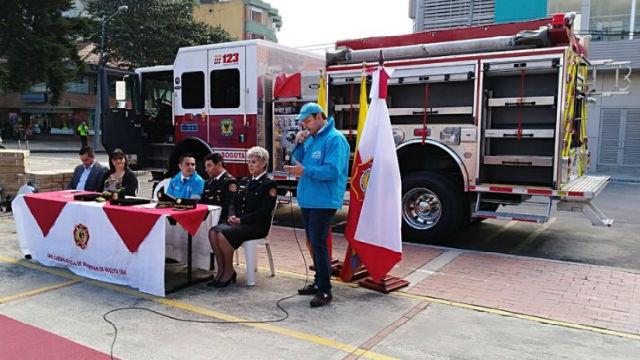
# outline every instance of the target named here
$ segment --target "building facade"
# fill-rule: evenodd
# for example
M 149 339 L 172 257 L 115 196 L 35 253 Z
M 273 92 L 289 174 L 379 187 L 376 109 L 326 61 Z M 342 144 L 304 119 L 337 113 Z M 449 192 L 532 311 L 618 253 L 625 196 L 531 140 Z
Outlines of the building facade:
M 617 77 L 614 66 L 599 66 L 596 76 L 594 89 L 597 93 L 610 91 L 623 93 L 609 96 L 593 96 L 596 102 L 589 107 L 588 137 L 591 154 L 590 171 L 610 174 L 624 178 L 640 179 L 640 0 L 610 0 L 606 1 L 588 0 L 549 0 L 549 13 L 575 11 L 581 15 L 577 33 L 582 36 L 590 36 L 589 58 L 593 63 L 601 60 L 630 61 L 629 70 L 622 66 Z M 627 82 L 623 75 L 631 69 L 631 73 Z
M 220 26 L 238 40 L 257 39 L 263 39 L 277 42 L 277 38 L 276 34 L 282 26 L 282 20 L 277 10 L 264 1 L 256 0 L 199 0 L 197 5 L 195 6 L 193 15 L 196 20 L 204 22 L 212 26 Z
M 0 134 L 7 139 L 24 137 L 28 139 L 49 140 L 77 140 L 77 127 L 85 120 L 90 128 L 90 135 L 93 135 L 94 129 L 96 98 L 96 87 L 98 55 L 93 53 L 93 44 L 79 44 L 78 54 L 85 64 L 85 70 L 74 79 L 65 84 L 65 90 L 57 104 L 51 103 L 50 94 L 44 83 L 34 84 L 27 90 L 20 93 L 0 90 Z M 115 82 L 122 78 L 117 72 L 117 68 L 112 64 L 108 64 L 107 71 L 110 104 L 115 107 Z
M 598 93 L 615 92 L 610 96 L 594 96 L 595 102 L 589 108 L 588 136 L 591 155 L 590 171 L 610 174 L 614 177 L 640 179 L 640 0 L 415 0 L 410 0 L 410 16 L 414 21 L 414 31 L 418 32 L 436 29 L 528 20 L 545 17 L 554 13 L 574 11 L 578 14 L 574 31 L 581 36 L 591 36 L 588 58 L 594 62 L 601 60 L 630 61 L 628 70 L 625 65 L 616 73 L 615 67 L 604 65 L 597 68 L 594 90 Z M 631 74 L 627 79 L 623 79 L 630 68 Z

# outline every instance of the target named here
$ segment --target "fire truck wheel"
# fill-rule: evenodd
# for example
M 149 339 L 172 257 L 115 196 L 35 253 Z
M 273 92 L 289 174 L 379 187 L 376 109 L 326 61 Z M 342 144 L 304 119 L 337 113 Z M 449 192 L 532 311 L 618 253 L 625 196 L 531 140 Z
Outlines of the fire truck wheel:
M 416 172 L 404 176 L 402 183 L 402 214 L 403 222 L 402 226 L 403 240 L 407 241 L 424 243 L 433 242 L 444 239 L 445 237 L 463 226 L 465 212 L 463 194 L 456 184 L 448 179 L 445 175 L 433 172 Z

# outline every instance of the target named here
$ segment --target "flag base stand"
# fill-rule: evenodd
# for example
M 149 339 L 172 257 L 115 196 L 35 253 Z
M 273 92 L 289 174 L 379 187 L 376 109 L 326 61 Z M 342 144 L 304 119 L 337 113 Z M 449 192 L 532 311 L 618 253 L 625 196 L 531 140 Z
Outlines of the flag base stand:
M 358 282 L 360 286 L 386 294 L 404 287 L 408 286 L 409 282 L 403 279 L 393 276 L 387 275 L 379 282 L 374 282 L 372 278 L 368 277 L 365 279 Z
M 342 281 L 347 282 L 351 282 L 363 279 L 369 276 L 369 274 L 367 270 L 364 266 L 362 266 L 352 274 L 350 278 L 345 280 L 340 276 L 342 271 L 343 266 L 343 262 L 339 262 L 339 263 L 336 267 L 337 273 L 333 274 L 334 276 L 339 277 L 340 277 Z
M 339 276 L 341 269 L 342 263 L 337 259 L 332 259 L 331 262 L 331 275 L 334 276 Z M 308 270 L 315 271 L 315 267 L 314 265 L 310 265 Z

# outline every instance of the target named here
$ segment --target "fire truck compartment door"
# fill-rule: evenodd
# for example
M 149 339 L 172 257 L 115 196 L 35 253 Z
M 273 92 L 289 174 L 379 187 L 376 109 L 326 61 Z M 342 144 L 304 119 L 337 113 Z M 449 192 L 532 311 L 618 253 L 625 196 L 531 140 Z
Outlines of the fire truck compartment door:
M 394 70 L 392 76 L 389 80 L 388 85 L 415 83 L 455 81 L 466 81 L 475 77 L 476 68 L 475 64 L 466 63 L 454 64 L 456 65 L 409 67 L 405 68 L 397 67 L 392 67 Z M 361 71 L 333 73 L 330 75 L 333 84 L 337 85 L 355 83 L 360 83 L 360 77 Z
M 210 107 L 209 114 L 214 115 L 241 115 L 245 113 L 247 101 L 246 70 L 246 48 L 243 46 L 239 47 L 217 48 L 208 51 L 208 71 L 207 78 L 209 101 Z

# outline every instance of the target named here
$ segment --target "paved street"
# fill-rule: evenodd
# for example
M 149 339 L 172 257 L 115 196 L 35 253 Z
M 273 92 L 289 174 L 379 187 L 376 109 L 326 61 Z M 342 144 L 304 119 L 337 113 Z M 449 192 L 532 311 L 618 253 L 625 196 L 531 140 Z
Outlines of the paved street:
M 592 228 L 587 220 L 575 214 L 553 213 L 552 223 L 542 226 L 489 220 L 466 229 L 446 243 L 434 245 L 404 244 L 403 260 L 391 273 L 410 281 L 411 286 L 388 296 L 334 280 L 334 302 L 326 308 L 309 309 L 307 297 L 294 296 L 282 302 L 290 317 L 277 323 L 259 323 L 283 318 L 275 303 L 303 286 L 308 275 L 304 266 L 310 262 L 307 252 L 302 256 L 295 238 L 302 242 L 302 230 L 280 225 L 289 224 L 296 209 L 282 204 L 270 237 L 277 273 L 275 278 L 268 277 L 266 252 L 260 249 L 257 283 L 253 288 L 245 287 L 244 265 L 240 264 L 238 283 L 226 289 L 212 289 L 200 284 L 160 299 L 131 289 L 82 278 L 63 269 L 48 268 L 24 259 L 18 248 L 15 226 L 10 214 L 0 214 L 0 321 L 51 335 L 51 342 L 99 358 L 108 358 L 115 330 L 102 318 L 106 312 L 123 307 L 142 307 L 180 318 L 209 321 L 251 321 L 246 324 L 212 324 L 179 322 L 142 310 L 123 310 L 107 315 L 119 328 L 113 356 L 124 359 L 189 359 L 234 358 L 397 359 L 635 359 L 640 357 L 640 269 L 637 246 L 639 222 L 633 215 L 640 205 L 639 184 L 612 182 L 597 201 L 603 210 L 618 221 L 612 229 Z M 76 164 L 75 155 L 31 155 L 32 167 L 71 168 Z M 341 257 L 347 243 L 338 231 L 334 235 L 334 256 Z M 13 355 L 0 343 L 0 358 L 19 359 L 19 354 Z M 142 194 L 149 191 L 150 184 L 141 179 Z M 335 221 L 342 222 L 345 212 Z

